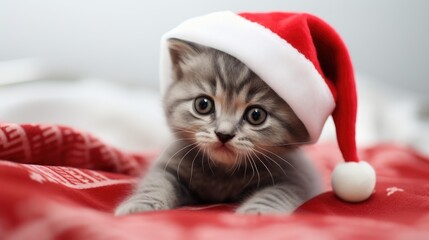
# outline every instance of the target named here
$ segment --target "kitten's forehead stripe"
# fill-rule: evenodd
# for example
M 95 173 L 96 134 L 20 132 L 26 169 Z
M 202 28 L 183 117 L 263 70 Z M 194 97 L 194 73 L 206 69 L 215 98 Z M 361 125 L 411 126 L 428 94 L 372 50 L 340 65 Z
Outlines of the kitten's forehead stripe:
M 247 88 L 244 88 L 248 85 L 250 85 L 254 79 L 255 76 L 254 75 L 248 68 L 244 68 L 247 70 L 245 76 L 243 73 L 242 78 L 238 83 L 236 89 L 236 93 L 238 94 L 244 90 Z
M 267 102 L 271 103 L 272 101 L 271 97 L 275 94 L 272 90 L 266 89 L 265 91 L 261 90 L 258 91 L 260 92 L 257 92 L 252 100 L 256 102 Z M 271 108 L 271 104 L 269 104 L 270 106 Z
M 246 102 L 250 102 L 250 100 L 252 100 L 258 93 L 258 89 L 254 87 L 249 86 L 249 89 L 246 96 Z
M 203 91 L 206 91 L 211 88 L 207 88 L 205 82 L 204 82 L 197 80 L 195 81 L 193 81 L 198 88 Z
M 258 85 L 252 84 L 254 85 L 249 86 L 249 89 L 246 98 L 246 102 L 252 102 L 250 101 L 258 102 L 269 99 L 273 96 L 273 94 L 272 90 L 265 88 L 262 87 Z
M 217 82 L 215 77 L 210 77 L 212 78 L 208 79 L 209 87 L 210 87 L 210 91 L 212 95 L 215 95 L 217 90 Z
M 215 68 L 217 75 L 217 79 L 220 83 L 223 89 L 227 90 L 227 85 L 226 81 L 227 81 L 228 74 L 226 73 L 225 66 L 224 58 L 221 56 L 217 56 L 215 63 Z
M 219 76 L 216 80 L 221 84 L 219 84 L 222 89 L 222 94 L 224 99 L 224 103 L 226 103 L 225 112 L 231 113 L 237 110 L 233 104 L 228 104 L 236 102 L 241 99 L 242 102 L 247 102 L 254 97 L 252 96 L 248 97 L 247 89 L 251 88 L 250 86 L 255 83 L 254 79 L 256 76 L 249 68 L 239 61 L 233 58 L 226 58 L 226 56 L 221 54 L 216 55 L 215 67 L 218 71 Z

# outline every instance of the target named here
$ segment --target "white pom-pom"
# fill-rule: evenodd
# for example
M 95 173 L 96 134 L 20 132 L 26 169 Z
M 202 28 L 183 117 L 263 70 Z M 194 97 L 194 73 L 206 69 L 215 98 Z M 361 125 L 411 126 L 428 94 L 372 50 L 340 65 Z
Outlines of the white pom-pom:
M 331 182 L 334 193 L 340 198 L 346 201 L 353 202 L 358 202 L 363 201 L 369 198 L 374 190 L 376 179 L 376 175 L 373 167 L 366 162 L 362 161 L 358 162 L 348 162 L 342 163 L 336 166 L 333 172 Z

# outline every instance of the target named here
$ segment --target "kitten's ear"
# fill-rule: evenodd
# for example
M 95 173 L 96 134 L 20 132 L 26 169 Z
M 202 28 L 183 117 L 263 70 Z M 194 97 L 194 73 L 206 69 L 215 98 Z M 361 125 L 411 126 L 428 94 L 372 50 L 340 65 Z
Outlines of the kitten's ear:
M 169 51 L 172 63 L 173 70 L 175 75 L 175 79 L 178 80 L 182 78 L 183 74 L 183 63 L 184 65 L 186 59 L 193 56 L 197 55 L 199 52 L 198 46 L 195 44 L 190 43 L 182 40 L 174 39 L 169 39 L 168 42 Z

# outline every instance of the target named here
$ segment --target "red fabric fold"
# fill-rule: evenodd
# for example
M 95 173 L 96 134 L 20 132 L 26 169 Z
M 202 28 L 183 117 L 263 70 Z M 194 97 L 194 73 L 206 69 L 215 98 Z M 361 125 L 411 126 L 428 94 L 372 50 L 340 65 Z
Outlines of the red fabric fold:
M 107 171 L 121 173 L 136 176 L 147 167 L 147 159 L 155 157 L 154 153 L 138 154 L 129 154 L 121 151 L 100 141 L 89 133 L 82 132 L 69 127 L 57 125 L 27 124 L 0 124 L 0 158 L 19 163 L 58 166 L 65 166 Z

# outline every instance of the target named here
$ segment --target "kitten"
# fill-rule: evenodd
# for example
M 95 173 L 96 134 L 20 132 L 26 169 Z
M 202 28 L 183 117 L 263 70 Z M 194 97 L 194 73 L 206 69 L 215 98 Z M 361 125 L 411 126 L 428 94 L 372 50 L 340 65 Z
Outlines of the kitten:
M 309 140 L 309 135 L 304 126 L 291 109 L 275 92 L 244 64 L 232 56 L 214 49 L 175 39 L 169 39 L 169 49 L 173 66 L 173 82 L 166 92 L 164 99 L 165 112 L 168 123 L 176 138 L 174 145 L 166 150 L 136 188 L 135 192 L 116 208 L 116 214 L 121 215 L 138 212 L 170 209 L 191 204 L 237 202 L 242 203 L 235 212 L 254 214 L 281 213 L 290 213 L 304 202 L 321 191 L 319 176 L 298 147 Z

